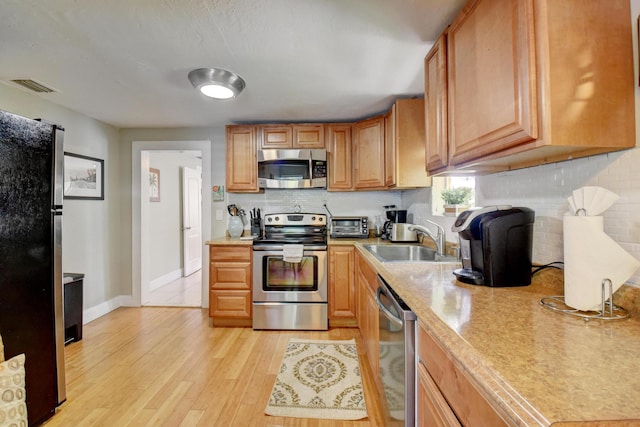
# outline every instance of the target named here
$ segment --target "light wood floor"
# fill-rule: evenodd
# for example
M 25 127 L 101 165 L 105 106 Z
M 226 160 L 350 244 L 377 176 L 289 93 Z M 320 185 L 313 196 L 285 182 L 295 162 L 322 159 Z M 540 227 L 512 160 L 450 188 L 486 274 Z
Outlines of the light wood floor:
M 249 328 L 210 327 L 206 310 L 195 308 L 144 307 L 140 308 L 120 308 L 84 326 L 82 341 L 66 346 L 67 400 L 45 425 L 49 427 L 64 426 L 262 426 L 370 427 L 383 425 L 379 404 L 370 370 L 366 368 L 365 355 L 361 353 L 360 360 L 369 418 L 357 421 L 335 421 L 265 416 L 263 412 L 269 397 L 288 339 L 294 337 L 313 339 L 356 339 L 360 352 L 363 348 L 358 330 L 354 328 L 339 328 L 324 332 L 286 331 L 254 331 Z

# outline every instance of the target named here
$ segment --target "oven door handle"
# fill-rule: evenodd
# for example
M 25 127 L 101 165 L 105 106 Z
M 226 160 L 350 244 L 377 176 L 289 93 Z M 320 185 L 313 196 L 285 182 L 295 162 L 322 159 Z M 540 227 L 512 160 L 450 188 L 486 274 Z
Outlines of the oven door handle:
M 388 319 L 396 326 L 400 328 L 404 326 L 403 320 L 392 313 L 381 301 L 380 296 L 384 291 L 382 287 L 378 287 L 376 293 L 376 302 L 379 308 L 385 316 Z

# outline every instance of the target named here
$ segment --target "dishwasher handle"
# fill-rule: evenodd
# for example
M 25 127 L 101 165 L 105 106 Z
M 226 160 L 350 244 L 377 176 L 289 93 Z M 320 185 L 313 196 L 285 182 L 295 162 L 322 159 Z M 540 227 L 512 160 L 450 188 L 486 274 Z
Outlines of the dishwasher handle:
M 384 291 L 382 287 L 378 287 L 376 293 L 376 302 L 379 308 L 384 315 L 388 319 L 396 326 L 400 328 L 404 326 L 403 320 L 392 313 L 381 301 L 380 296 Z

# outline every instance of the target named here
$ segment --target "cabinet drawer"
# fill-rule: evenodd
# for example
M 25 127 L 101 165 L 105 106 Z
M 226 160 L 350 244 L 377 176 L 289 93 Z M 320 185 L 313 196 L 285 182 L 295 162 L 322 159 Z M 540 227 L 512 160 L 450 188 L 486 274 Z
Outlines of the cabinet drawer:
M 489 404 L 486 400 L 475 388 L 463 372 L 455 366 L 454 362 L 424 329 L 420 326 L 418 340 L 418 354 L 420 360 L 462 424 L 466 426 L 480 426 L 495 427 L 507 425 Z
M 209 313 L 210 317 L 235 318 L 251 318 L 251 303 L 252 305 L 251 291 L 233 290 L 211 290 L 209 298 Z
M 418 409 L 418 427 L 462 427 L 452 410 L 422 363 L 418 363 L 418 397 L 417 401 Z
M 248 245 L 240 245 L 236 246 L 210 246 L 210 261 L 251 261 L 252 246 Z
M 210 289 L 236 289 L 251 290 L 251 262 L 212 262 L 210 270 Z

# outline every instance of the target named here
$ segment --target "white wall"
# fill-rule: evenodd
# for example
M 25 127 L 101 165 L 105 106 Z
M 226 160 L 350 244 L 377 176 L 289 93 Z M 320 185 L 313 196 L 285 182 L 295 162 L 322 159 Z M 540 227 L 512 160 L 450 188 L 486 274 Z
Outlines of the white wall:
M 119 219 L 119 202 L 122 183 L 119 171 L 119 138 L 117 129 L 86 116 L 56 105 L 46 100 L 47 94 L 40 97 L 0 84 L 0 108 L 7 111 L 31 118 L 42 118 L 60 124 L 65 128 L 64 151 L 104 159 L 105 171 L 105 200 L 64 200 L 63 233 L 63 271 L 68 272 L 85 273 L 84 288 L 84 309 L 97 306 L 118 297 L 126 292 L 128 278 L 121 275 L 120 262 L 120 249 L 123 243 L 118 232 L 121 226 Z

